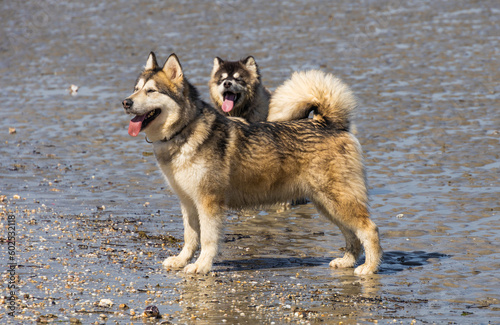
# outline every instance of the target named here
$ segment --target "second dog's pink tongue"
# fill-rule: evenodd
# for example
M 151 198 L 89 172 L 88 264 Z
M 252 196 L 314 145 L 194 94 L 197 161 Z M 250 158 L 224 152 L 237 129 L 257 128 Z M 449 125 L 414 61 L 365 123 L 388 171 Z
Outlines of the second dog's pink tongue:
M 235 94 L 226 94 L 224 97 L 224 101 L 222 105 L 222 110 L 227 113 L 228 112 L 229 112 L 233 109 L 234 103 L 236 96 Z
M 140 132 L 141 131 L 142 123 L 144 120 L 146 116 L 146 114 L 140 116 L 136 116 L 130 121 L 128 131 L 129 135 L 132 136 L 136 137 Z

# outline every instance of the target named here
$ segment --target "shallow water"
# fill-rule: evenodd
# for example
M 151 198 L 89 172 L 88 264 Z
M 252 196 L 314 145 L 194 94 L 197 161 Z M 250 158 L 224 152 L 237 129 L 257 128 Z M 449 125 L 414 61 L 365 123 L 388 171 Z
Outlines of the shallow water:
M 16 216 L 17 318 L 7 317 L 7 309 L 0 311 L 1 322 L 13 324 L 44 320 L 69 323 L 73 317 L 84 323 L 170 322 L 175 323 L 272 323 L 298 322 L 389 323 L 500 323 L 499 176 L 500 109 L 499 104 L 500 5 L 495 1 L 362 1 L 358 2 L 288 1 L 284 3 L 229 1 L 177 3 L 144 0 L 140 4 L 121 1 L 62 3 L 55 1 L 0 2 L 0 102 L 0 190 L 2 210 L 1 257 L 7 261 L 7 215 Z M 192 278 L 160 269 L 162 259 L 178 252 L 183 230 L 178 201 L 158 173 L 149 143 L 127 136 L 128 119 L 119 103 L 129 92 L 151 49 L 162 61 L 173 51 L 179 56 L 187 77 L 198 87 L 204 99 L 208 98 L 207 84 L 214 56 L 235 60 L 252 54 L 260 66 L 264 84 L 273 90 L 295 70 L 317 68 L 336 74 L 352 87 L 361 102 L 356 119 L 358 135 L 365 152 L 373 219 L 380 228 L 385 255 L 379 275 L 354 277 L 351 270 L 329 270 L 328 261 L 342 254 L 343 239 L 339 231 L 321 218 L 310 204 L 280 212 L 272 209 L 228 214 L 224 241 L 212 276 Z M 119 309 L 125 303 L 139 315 L 147 305 L 157 305 L 164 317 L 157 321 L 130 316 L 130 309 Z M 0 296 L 9 297 L 7 268 L 3 270 Z M 94 305 L 105 297 L 116 303 L 110 309 Z M 72 83 L 81 87 L 74 97 L 67 91 Z

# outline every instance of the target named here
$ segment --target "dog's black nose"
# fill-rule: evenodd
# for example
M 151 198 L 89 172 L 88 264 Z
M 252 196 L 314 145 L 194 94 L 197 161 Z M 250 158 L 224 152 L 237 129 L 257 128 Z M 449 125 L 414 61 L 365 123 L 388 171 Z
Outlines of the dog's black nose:
M 228 80 L 224 81 L 224 84 L 223 84 L 225 88 L 230 88 L 232 86 L 232 82 L 230 81 L 226 81 Z
M 130 109 L 132 107 L 133 103 L 134 102 L 130 99 L 128 98 L 126 99 L 122 102 L 124 109 Z

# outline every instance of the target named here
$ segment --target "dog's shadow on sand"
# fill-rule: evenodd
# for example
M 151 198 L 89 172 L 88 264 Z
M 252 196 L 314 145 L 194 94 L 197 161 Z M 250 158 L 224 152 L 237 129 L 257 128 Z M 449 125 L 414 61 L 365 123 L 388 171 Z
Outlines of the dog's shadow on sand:
M 387 252 L 384 252 L 383 259 L 378 274 L 394 274 L 405 270 L 422 266 L 432 263 L 434 259 L 435 260 L 450 258 L 452 256 L 436 252 L 414 251 L 409 252 L 399 251 L 391 251 Z
M 263 270 L 287 268 L 312 267 L 319 266 L 327 266 L 332 259 L 323 257 L 308 257 L 304 258 L 292 257 L 261 257 L 257 258 L 232 260 L 226 260 L 214 264 L 217 268 L 217 272 L 245 271 L 248 270 Z M 426 265 L 432 263 L 432 260 L 449 258 L 450 255 L 435 252 L 413 251 L 409 252 L 399 251 L 389 251 L 384 253 L 382 262 L 378 274 L 394 274 L 409 269 Z M 359 261 L 360 265 L 364 262 L 364 258 Z

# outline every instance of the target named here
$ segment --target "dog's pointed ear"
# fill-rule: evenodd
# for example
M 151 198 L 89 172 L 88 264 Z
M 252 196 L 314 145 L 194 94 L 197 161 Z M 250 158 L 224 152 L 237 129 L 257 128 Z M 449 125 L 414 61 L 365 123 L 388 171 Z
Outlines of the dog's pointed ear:
M 261 75 L 259 73 L 259 67 L 257 66 L 257 62 L 255 62 L 255 59 L 250 54 L 250 56 L 243 60 L 240 61 L 242 62 L 249 71 L 253 71 L 257 76 Z
M 145 70 L 154 70 L 158 68 L 159 67 L 157 61 L 156 57 L 154 52 L 150 52 L 145 68 Z
M 177 82 L 181 81 L 183 76 L 182 68 L 178 58 L 175 53 L 172 53 L 168 58 L 165 63 L 162 69 L 170 80 Z
M 257 68 L 257 63 L 253 57 L 253 56 L 250 55 L 250 56 L 240 62 L 243 62 L 244 66 L 245 64 L 247 68 L 253 68 L 251 67 Z
M 224 62 L 221 58 L 217 57 L 214 59 L 214 63 L 212 71 L 212 75 L 216 74 L 215 73 Z
M 258 72 L 258 67 L 254 58 L 252 57 L 254 56 L 248 56 L 246 59 L 242 60 L 242 62 L 248 69 L 253 71 Z
M 219 66 L 223 64 L 224 62 L 220 57 L 216 57 L 214 60 L 214 67 L 215 65 Z

